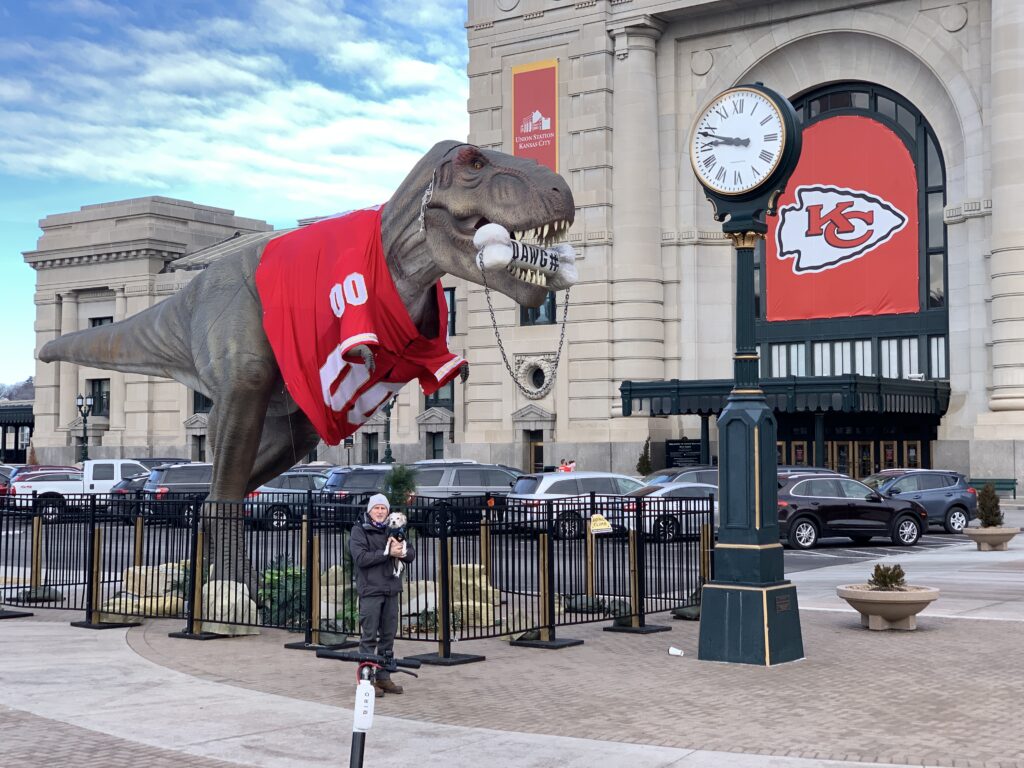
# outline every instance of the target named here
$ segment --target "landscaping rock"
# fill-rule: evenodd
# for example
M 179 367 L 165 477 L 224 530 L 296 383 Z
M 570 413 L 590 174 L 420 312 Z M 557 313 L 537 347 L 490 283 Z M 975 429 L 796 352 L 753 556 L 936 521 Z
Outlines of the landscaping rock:
M 202 631 L 211 633 L 231 636 L 252 635 L 259 634 L 259 630 L 254 626 L 246 626 L 258 622 L 257 604 L 250 598 L 246 585 L 240 582 L 228 581 L 211 581 L 204 586 L 202 592 Z M 242 624 L 230 624 L 224 622 L 242 622 Z

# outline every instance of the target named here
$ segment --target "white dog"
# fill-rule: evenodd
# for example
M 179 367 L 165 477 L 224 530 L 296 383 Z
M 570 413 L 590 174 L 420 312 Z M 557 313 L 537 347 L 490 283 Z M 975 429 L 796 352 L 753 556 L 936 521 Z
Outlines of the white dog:
M 405 540 L 406 536 L 407 518 L 404 513 L 396 511 L 391 511 L 386 520 L 386 525 L 388 536 L 388 540 L 394 539 L 402 543 L 402 554 L 404 557 L 406 550 Z M 398 558 L 392 558 L 394 566 L 393 572 L 396 577 L 400 575 L 404 568 L 404 562 Z M 388 554 L 390 549 L 387 545 L 383 554 Z

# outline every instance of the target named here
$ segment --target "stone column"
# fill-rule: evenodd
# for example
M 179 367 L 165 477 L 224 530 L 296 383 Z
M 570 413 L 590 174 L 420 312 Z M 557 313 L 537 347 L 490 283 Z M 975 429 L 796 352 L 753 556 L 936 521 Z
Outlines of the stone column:
M 58 429 L 67 427 L 78 415 L 75 400 L 78 393 L 79 365 L 61 360 L 59 364 L 59 380 L 58 403 L 59 412 Z M 60 321 L 60 332 L 61 336 L 71 333 L 78 330 L 78 303 L 76 294 L 72 292 L 61 294 Z
M 664 380 L 664 294 L 661 261 L 661 207 L 656 45 L 665 24 L 649 16 L 640 16 L 610 28 L 615 48 L 613 110 L 613 244 L 610 277 L 612 296 L 612 378 L 616 393 L 612 410 L 613 416 L 621 416 L 621 402 L 616 388 L 624 380 Z
M 121 372 L 111 371 L 110 413 L 110 432 L 118 431 L 122 432 L 113 437 L 121 444 L 126 421 L 125 414 L 125 399 L 126 395 L 125 374 Z M 117 322 L 123 320 L 126 315 L 126 301 L 124 286 L 114 288 L 115 306 L 113 320 Z
M 1024 165 L 1024 6 L 1019 0 L 991 0 L 991 193 L 993 204 L 991 220 L 991 247 L 992 389 L 990 408 L 994 411 L 1024 411 L 1024 185 L 1020 173 Z

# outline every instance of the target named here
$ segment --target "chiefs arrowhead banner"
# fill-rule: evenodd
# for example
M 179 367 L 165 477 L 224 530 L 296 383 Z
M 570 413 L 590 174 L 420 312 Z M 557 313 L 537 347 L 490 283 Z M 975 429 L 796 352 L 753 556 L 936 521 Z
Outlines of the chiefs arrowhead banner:
M 557 112 L 558 66 L 557 59 L 513 67 L 512 78 L 513 154 L 518 157 L 530 158 L 558 173 L 558 116 Z
M 774 321 L 919 312 L 919 286 L 918 191 L 916 170 L 908 148 L 892 130 L 869 117 L 839 116 L 817 122 L 804 130 L 802 157 L 779 203 L 778 216 L 768 217 L 765 267 L 767 320 Z

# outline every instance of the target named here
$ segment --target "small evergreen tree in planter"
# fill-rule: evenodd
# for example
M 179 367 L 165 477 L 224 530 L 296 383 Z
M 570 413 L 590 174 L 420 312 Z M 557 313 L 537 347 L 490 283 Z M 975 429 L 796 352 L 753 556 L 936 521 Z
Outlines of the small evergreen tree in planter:
M 405 507 L 413 496 L 416 488 L 416 470 L 401 464 L 395 464 L 389 474 L 385 483 L 384 492 L 392 507 L 400 506 Z
M 650 442 L 650 438 L 648 437 L 645 442 L 644 446 L 637 463 L 636 468 L 641 477 L 644 477 L 652 472 L 653 468 L 651 463 Z
M 977 516 L 982 527 L 999 527 L 1003 525 L 1004 519 L 1000 506 L 1000 499 L 992 483 L 986 483 L 978 494 L 977 505 Z
M 837 586 L 837 595 L 845 600 L 861 614 L 861 625 L 873 630 L 885 630 L 889 629 L 916 630 L 916 615 L 939 596 L 939 589 L 929 587 L 908 585 L 905 578 L 905 572 L 899 564 L 889 565 L 877 564 L 867 583 Z
M 1000 499 L 991 483 L 986 483 L 978 494 L 977 515 L 981 528 L 964 528 L 963 533 L 975 542 L 979 551 L 999 551 L 1008 549 L 1008 543 L 1019 532 L 1019 528 L 1004 527 L 1004 517 L 1000 507 Z
M 872 590 L 879 591 L 904 591 L 906 588 L 905 573 L 901 565 L 895 564 L 891 566 L 882 564 L 876 564 L 873 572 L 867 583 Z

